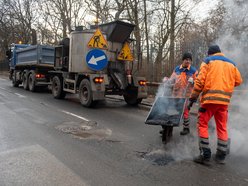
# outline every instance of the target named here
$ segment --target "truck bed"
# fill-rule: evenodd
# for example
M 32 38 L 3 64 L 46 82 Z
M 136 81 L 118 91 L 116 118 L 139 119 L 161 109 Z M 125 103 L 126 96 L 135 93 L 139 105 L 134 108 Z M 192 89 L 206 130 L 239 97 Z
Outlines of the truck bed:
M 31 46 L 17 51 L 17 55 L 16 66 L 21 66 L 25 65 L 30 66 L 36 66 L 53 67 L 54 65 L 54 52 L 55 48 L 51 46 L 41 45 L 34 45 L 36 46 Z

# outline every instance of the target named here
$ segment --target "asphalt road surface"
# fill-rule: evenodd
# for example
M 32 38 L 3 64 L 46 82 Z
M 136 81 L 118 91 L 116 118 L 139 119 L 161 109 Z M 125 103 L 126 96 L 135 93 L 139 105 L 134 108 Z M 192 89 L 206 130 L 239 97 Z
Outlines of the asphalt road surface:
M 35 93 L 12 87 L 10 81 L 4 77 L 0 76 L 0 182 L 0 186 L 39 185 L 54 185 L 65 186 L 69 185 L 118 186 L 187 185 L 248 185 L 248 156 L 240 156 L 232 152 L 228 158 L 226 165 L 218 165 L 214 162 L 208 167 L 192 163 L 193 156 L 198 155 L 197 139 L 195 128 L 195 116 L 191 116 L 192 121 L 191 134 L 185 137 L 179 135 L 180 128 L 174 128 L 172 141 L 168 144 L 163 144 L 159 133 L 160 127 L 145 125 L 144 121 L 150 109 L 142 106 L 134 107 L 127 106 L 125 102 L 121 100 L 109 99 L 99 104 L 95 109 L 83 108 L 75 95 L 69 95 L 63 100 L 55 100 L 50 93 L 46 91 Z M 213 142 L 213 153 L 215 147 Z

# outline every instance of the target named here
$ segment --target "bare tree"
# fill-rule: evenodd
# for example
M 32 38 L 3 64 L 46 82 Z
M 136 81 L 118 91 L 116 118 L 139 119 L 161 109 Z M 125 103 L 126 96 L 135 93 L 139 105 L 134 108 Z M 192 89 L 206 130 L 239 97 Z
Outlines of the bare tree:
M 136 41 L 135 42 L 135 46 L 134 46 L 137 62 L 137 68 L 138 72 L 139 70 L 142 66 L 142 60 L 141 47 L 142 43 L 141 39 L 141 28 L 140 28 L 142 24 L 141 22 L 142 20 L 140 16 L 143 15 L 138 13 L 140 13 L 142 9 L 141 8 L 141 0 L 128 0 L 126 1 L 127 5 L 127 19 L 132 23 L 135 25 L 134 36 Z
M 36 1 L 34 0 L 10 0 L 8 1 L 3 1 L 2 3 L 2 7 L 3 15 L 5 18 L 6 23 L 11 30 L 12 36 L 12 42 L 22 41 L 24 43 L 31 43 L 32 41 L 33 22 L 35 21 L 37 16 L 34 13 L 36 5 Z
M 62 32 L 62 37 L 65 38 L 72 29 L 73 26 L 76 26 L 82 22 L 83 17 L 84 15 L 85 17 L 83 8 L 84 6 L 83 1 L 79 0 L 40 0 L 40 5 L 41 9 L 43 12 L 43 19 L 45 22 L 45 26 L 49 26 L 51 30 L 54 30 L 55 40 L 56 43 L 59 36 L 60 29 Z
M 85 0 L 85 3 L 89 6 L 87 6 L 92 15 L 94 15 L 97 20 L 96 21 L 101 23 L 105 23 L 114 19 L 113 15 L 111 13 L 111 7 L 115 6 L 114 3 L 114 1 L 108 0 L 102 0 L 104 1 L 96 0 Z

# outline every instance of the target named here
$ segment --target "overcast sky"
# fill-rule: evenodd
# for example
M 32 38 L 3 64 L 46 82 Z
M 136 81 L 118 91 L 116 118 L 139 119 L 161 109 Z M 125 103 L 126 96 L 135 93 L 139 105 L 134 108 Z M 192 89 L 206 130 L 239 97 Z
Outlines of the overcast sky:
M 207 17 L 209 13 L 209 11 L 213 9 L 218 3 L 220 1 L 216 0 L 203 0 L 203 2 L 202 2 L 196 7 L 192 13 L 192 14 L 196 20 L 200 20 L 199 21 Z

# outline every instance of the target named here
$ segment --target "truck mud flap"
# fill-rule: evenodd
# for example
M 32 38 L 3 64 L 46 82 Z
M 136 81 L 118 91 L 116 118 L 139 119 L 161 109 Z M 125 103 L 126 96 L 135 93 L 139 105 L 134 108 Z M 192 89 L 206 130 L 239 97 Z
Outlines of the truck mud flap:
M 185 104 L 186 98 L 180 98 L 162 97 L 158 97 L 155 101 L 145 121 L 145 124 L 153 125 L 172 126 L 179 126 L 180 123 L 183 115 Z

